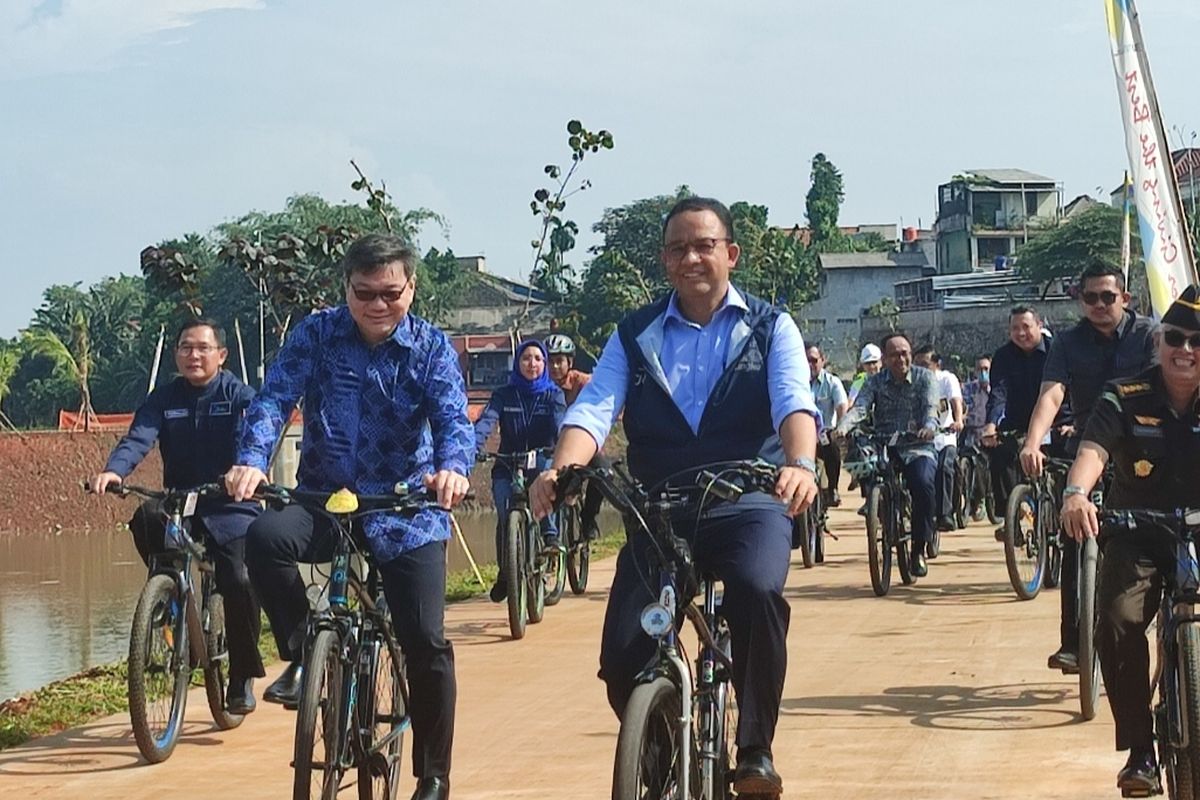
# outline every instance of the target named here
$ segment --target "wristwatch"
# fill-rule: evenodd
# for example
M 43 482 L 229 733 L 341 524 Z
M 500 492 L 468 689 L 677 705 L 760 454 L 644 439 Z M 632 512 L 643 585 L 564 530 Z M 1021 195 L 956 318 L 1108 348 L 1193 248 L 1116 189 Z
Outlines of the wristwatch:
M 1077 485 L 1068 485 L 1063 489 L 1062 496 L 1063 501 L 1065 502 L 1066 498 L 1073 495 L 1082 495 L 1086 496 L 1087 492 L 1081 487 Z
M 816 462 L 811 458 L 801 456 L 791 460 L 788 464 L 788 466 L 797 467 L 808 471 L 815 476 L 816 474 Z

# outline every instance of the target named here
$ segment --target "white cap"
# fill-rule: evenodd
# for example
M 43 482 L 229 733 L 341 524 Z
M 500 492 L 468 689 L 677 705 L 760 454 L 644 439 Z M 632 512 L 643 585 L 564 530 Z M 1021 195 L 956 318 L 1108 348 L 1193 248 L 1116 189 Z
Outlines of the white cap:
M 879 347 L 873 344 L 868 344 L 863 347 L 860 356 L 859 363 L 871 363 L 881 361 L 882 355 Z

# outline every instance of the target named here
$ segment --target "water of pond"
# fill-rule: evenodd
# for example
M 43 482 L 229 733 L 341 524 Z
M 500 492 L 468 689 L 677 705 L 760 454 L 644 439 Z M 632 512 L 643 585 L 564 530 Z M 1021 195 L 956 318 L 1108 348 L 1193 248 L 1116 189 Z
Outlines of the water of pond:
M 122 658 L 127 652 L 129 626 L 137 596 L 145 580 L 146 573 L 127 530 L 0 535 L 0 700 L 90 668 Z M 494 563 L 494 514 L 466 514 L 458 519 L 474 558 L 480 563 Z M 468 562 L 459 544 L 450 544 L 449 570 L 468 569 Z

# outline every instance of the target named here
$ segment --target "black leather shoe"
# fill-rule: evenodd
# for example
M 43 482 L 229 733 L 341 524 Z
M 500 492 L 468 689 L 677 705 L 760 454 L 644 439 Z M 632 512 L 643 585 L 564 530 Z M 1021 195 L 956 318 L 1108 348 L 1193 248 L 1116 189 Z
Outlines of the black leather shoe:
M 1156 759 L 1152 749 L 1132 749 L 1125 766 L 1118 772 L 1117 785 L 1124 797 L 1144 797 L 1152 795 L 1161 794 L 1162 790 Z
M 836 490 L 832 492 L 829 503 L 829 507 L 840 507 L 841 501 L 840 495 Z
M 290 662 L 281 675 L 264 690 L 263 695 L 264 701 L 282 704 L 293 709 L 298 706 L 302 680 L 302 662 Z
M 490 600 L 494 603 L 502 603 L 507 597 L 507 580 L 503 576 L 499 576 L 496 582 L 491 589 L 489 593 Z
M 1005 542 L 1007 538 L 1006 528 L 1003 524 L 995 529 L 994 533 L 994 537 L 996 541 L 1001 543 Z
M 1061 670 L 1064 674 L 1077 674 L 1079 670 L 1077 654 L 1069 651 L 1064 648 L 1061 648 L 1048 658 L 1048 668 Z
M 734 775 L 733 788 L 737 795 L 778 796 L 782 791 L 782 780 L 773 765 L 771 753 L 761 750 L 752 750 L 740 754 Z
M 449 796 L 449 781 L 447 777 L 432 777 L 419 779 L 415 790 L 412 796 L 412 800 L 446 800 Z
M 253 678 L 231 680 L 226 693 L 226 709 L 230 714 L 245 715 L 253 712 L 256 708 L 256 703 L 253 691 Z
M 913 552 L 910 563 L 910 570 L 912 575 L 919 578 L 927 576 L 928 570 L 925 556 L 923 552 L 923 546 L 920 546 Z
M 954 519 L 948 516 L 943 516 L 938 518 L 937 523 L 937 530 L 944 532 L 949 532 L 957 529 L 957 525 Z

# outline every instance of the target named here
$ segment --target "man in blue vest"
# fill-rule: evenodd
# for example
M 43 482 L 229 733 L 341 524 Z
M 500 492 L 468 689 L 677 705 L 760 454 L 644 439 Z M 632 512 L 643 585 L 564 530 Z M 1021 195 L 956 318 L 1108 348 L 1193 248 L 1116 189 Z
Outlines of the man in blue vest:
M 805 510 L 815 496 L 816 415 L 803 340 L 791 317 L 766 303 L 737 291 L 728 280 L 740 254 L 728 209 L 715 199 L 692 197 L 678 202 L 664 221 L 662 260 L 674 292 L 626 317 L 606 345 L 590 382 L 567 412 L 551 469 L 542 473 L 531 488 L 534 512 L 542 517 L 552 510 L 558 468 L 590 462 L 621 412 L 628 441 L 627 463 L 634 477 L 647 487 L 678 471 L 720 460 L 763 457 L 781 465 L 774 495 L 748 494 L 737 503 L 714 507 L 693 531 L 679 530 L 691 539 L 697 567 L 712 572 L 725 583 L 723 610 L 732 634 L 733 681 L 739 709 L 735 792 L 776 796 L 783 790 L 771 753 L 786 669 L 786 638 L 790 609 L 782 593 L 791 555 L 791 517 Z M 634 533 L 619 555 L 603 631 L 599 670 L 614 711 L 620 716 L 642 670 L 655 651 L 655 642 L 640 629 L 640 611 L 654 599 L 637 567 L 648 563 L 648 537 Z

